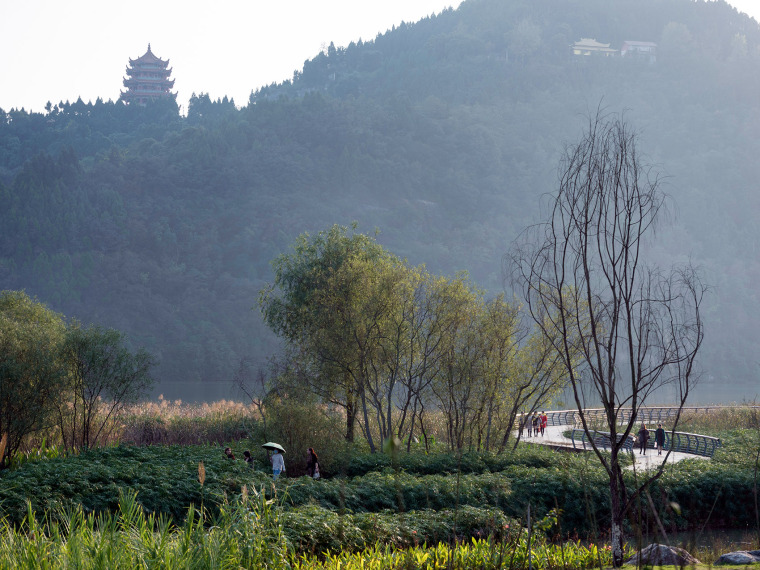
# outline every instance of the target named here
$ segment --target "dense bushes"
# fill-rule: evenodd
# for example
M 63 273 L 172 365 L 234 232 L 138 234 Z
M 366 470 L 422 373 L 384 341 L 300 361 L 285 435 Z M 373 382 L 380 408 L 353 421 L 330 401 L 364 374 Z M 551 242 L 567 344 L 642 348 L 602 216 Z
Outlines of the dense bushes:
M 27 515 L 27 499 L 35 512 L 81 505 L 85 512 L 115 512 L 121 491 L 128 489 L 137 492 L 137 500 L 149 513 L 164 514 L 181 523 L 189 506 L 203 503 L 215 514 L 226 499 L 241 493 L 242 487 L 264 489 L 270 498 L 278 497 L 286 511 L 313 508 L 356 516 L 360 514 L 440 510 L 469 507 L 498 509 L 506 516 L 522 520 L 529 501 L 534 517 L 544 517 L 551 509 L 559 508 L 562 535 L 585 536 L 594 528 L 605 529 L 609 519 L 607 479 L 600 466 L 591 457 L 529 449 L 496 457 L 488 455 L 462 457 L 461 464 L 471 472 L 451 473 L 445 467 L 460 463 L 456 455 L 399 456 L 397 471 L 389 468 L 354 477 L 334 477 L 317 481 L 304 477 L 281 479 L 274 487 L 261 451 L 255 451 L 259 468 L 251 470 L 241 461 L 232 462 L 224 458 L 220 446 L 118 447 L 95 450 L 76 456 L 31 462 L 0 476 L 0 513 L 16 525 Z M 650 490 L 659 515 L 668 529 L 701 528 L 706 522 L 713 526 L 740 528 L 754 525 L 754 511 L 745 504 L 753 489 L 752 471 L 739 465 L 694 460 L 671 466 Z M 653 527 L 648 505 L 642 502 L 643 524 Z M 370 465 L 369 457 L 359 454 L 350 464 Z M 202 487 L 198 480 L 198 464 L 204 462 L 205 480 Z M 426 474 L 425 459 L 438 472 Z
M 340 514 L 316 505 L 308 505 L 283 512 L 281 519 L 285 535 L 298 553 L 322 554 L 327 552 L 356 551 L 368 548 L 375 544 L 387 544 L 400 548 L 451 541 L 455 539 L 484 538 L 491 536 L 499 541 L 506 536 L 511 527 L 513 531 L 519 528 L 519 523 L 509 519 L 498 509 L 466 506 L 459 509 L 423 510 L 399 514 L 392 511 L 382 511 L 375 513 Z
M 351 477 L 364 475 L 370 472 L 392 467 L 411 473 L 426 475 L 449 473 L 479 473 L 500 471 L 512 465 L 519 465 L 529 468 L 545 468 L 557 463 L 559 456 L 547 448 L 535 446 L 521 446 L 515 451 L 499 454 L 487 452 L 457 453 L 437 453 L 427 454 L 422 451 L 415 453 L 399 453 L 395 460 L 388 454 L 354 454 L 347 453 L 340 457 L 340 464 L 337 468 L 337 473 Z
M 232 462 L 225 460 L 220 447 L 182 446 L 160 447 L 121 447 L 95 450 L 75 456 L 28 463 L 16 470 L 4 473 L 0 482 L 0 501 L 2 512 L 11 522 L 18 523 L 27 515 L 27 500 L 35 512 L 81 505 L 85 512 L 112 512 L 117 509 L 120 491 L 130 489 L 137 493 L 138 501 L 147 512 L 167 515 L 178 521 L 183 520 L 191 503 L 200 504 L 203 499 L 210 506 L 221 504 L 225 494 L 240 493 L 241 484 L 256 482 L 262 486 L 267 480 L 265 473 L 248 470 L 243 462 Z M 202 488 L 198 481 L 198 465 L 202 460 L 205 468 L 205 484 Z
M 381 473 L 370 473 L 364 476 L 351 479 L 340 478 L 323 481 L 314 481 L 307 478 L 294 480 L 287 488 L 287 504 L 296 506 L 314 502 L 323 507 L 333 510 L 345 509 L 354 512 L 376 512 L 387 510 L 402 512 L 410 510 L 451 508 L 457 505 L 490 506 L 506 509 L 509 501 L 509 480 L 500 474 L 436 475 L 417 476 L 389 471 Z

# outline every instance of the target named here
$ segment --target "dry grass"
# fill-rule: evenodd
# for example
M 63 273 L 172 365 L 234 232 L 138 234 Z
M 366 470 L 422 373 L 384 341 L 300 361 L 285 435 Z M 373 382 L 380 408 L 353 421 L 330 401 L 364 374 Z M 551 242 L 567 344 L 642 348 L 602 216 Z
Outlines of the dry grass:
M 123 415 L 121 425 L 113 434 L 112 443 L 120 442 L 138 445 L 169 444 L 185 445 L 189 444 L 220 443 L 242 439 L 249 436 L 257 423 L 261 418 L 254 407 L 238 402 L 224 400 L 211 403 L 187 404 L 180 400 L 170 401 L 160 396 L 157 402 L 148 402 L 128 408 Z
M 678 427 L 679 431 L 711 435 L 737 429 L 760 429 L 760 403 L 753 402 L 747 404 L 743 404 L 730 407 L 701 408 L 695 411 L 687 410 L 683 413 Z

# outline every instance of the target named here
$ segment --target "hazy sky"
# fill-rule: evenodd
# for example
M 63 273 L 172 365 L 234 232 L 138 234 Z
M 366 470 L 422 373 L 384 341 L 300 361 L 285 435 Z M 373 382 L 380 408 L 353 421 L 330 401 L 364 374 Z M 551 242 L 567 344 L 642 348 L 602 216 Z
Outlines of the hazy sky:
M 251 92 L 261 86 L 287 79 L 332 40 L 339 48 L 359 39 L 368 40 L 403 21 L 412 22 L 450 6 L 456 8 L 462 0 L 222 0 L 218 2 L 194 0 L 132 0 L 125 2 L 102 0 L 71 0 L 65 3 L 51 0 L 3 0 L 0 4 L 0 109 L 22 108 L 41 112 L 46 102 L 74 101 L 80 96 L 86 101 L 118 99 L 129 58 L 136 58 L 145 53 L 149 42 L 155 56 L 170 60 L 179 104 L 185 108 L 191 93 L 207 92 L 215 99 L 226 95 L 233 97 L 238 105 L 245 105 Z M 760 0 L 730 0 L 731 4 L 760 21 Z

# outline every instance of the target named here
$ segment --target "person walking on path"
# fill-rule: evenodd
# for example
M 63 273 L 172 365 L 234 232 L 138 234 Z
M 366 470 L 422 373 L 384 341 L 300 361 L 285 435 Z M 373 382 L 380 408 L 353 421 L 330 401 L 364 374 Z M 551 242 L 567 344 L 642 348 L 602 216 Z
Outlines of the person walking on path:
M 532 437 L 533 431 L 533 418 L 531 415 L 527 415 L 526 418 L 525 422 L 527 426 L 527 434 L 528 438 Z
M 541 421 L 539 415 L 535 412 L 534 412 L 532 420 L 534 436 L 538 437 L 540 429 Z
M 273 472 L 273 478 L 276 482 L 281 473 L 285 471 L 284 459 L 283 454 L 279 453 L 277 449 L 274 449 L 270 460 L 272 464 Z
M 308 448 L 307 455 L 306 470 L 307 476 L 315 479 L 319 479 L 320 477 L 319 463 L 317 455 L 312 448 Z
M 650 436 L 649 432 L 646 428 L 645 424 L 642 424 L 640 429 L 637 435 L 637 439 L 640 445 L 640 454 L 646 454 L 646 449 L 648 440 Z
M 543 437 L 548 424 L 548 417 L 545 412 L 543 410 L 540 417 L 541 435 Z
M 655 433 L 655 444 L 658 451 L 658 455 L 661 455 L 664 447 L 665 439 L 665 432 L 662 426 L 662 424 L 658 424 L 658 427 Z

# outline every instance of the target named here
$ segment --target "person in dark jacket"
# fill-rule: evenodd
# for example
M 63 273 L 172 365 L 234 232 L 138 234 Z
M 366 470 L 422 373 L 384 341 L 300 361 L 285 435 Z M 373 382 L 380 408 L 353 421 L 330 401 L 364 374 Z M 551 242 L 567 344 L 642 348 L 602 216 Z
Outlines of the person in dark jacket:
M 649 432 L 646 428 L 645 424 L 642 424 L 640 429 L 637 435 L 637 440 L 640 446 L 640 454 L 646 454 L 646 449 L 648 440 L 650 436 Z
M 319 463 L 317 454 L 314 452 L 313 448 L 308 448 L 307 453 L 306 472 L 308 476 L 316 479 L 320 478 Z
M 655 444 L 658 451 L 658 455 L 661 455 L 664 447 L 665 439 L 665 431 L 662 426 L 662 424 L 658 424 L 658 427 L 655 433 Z

